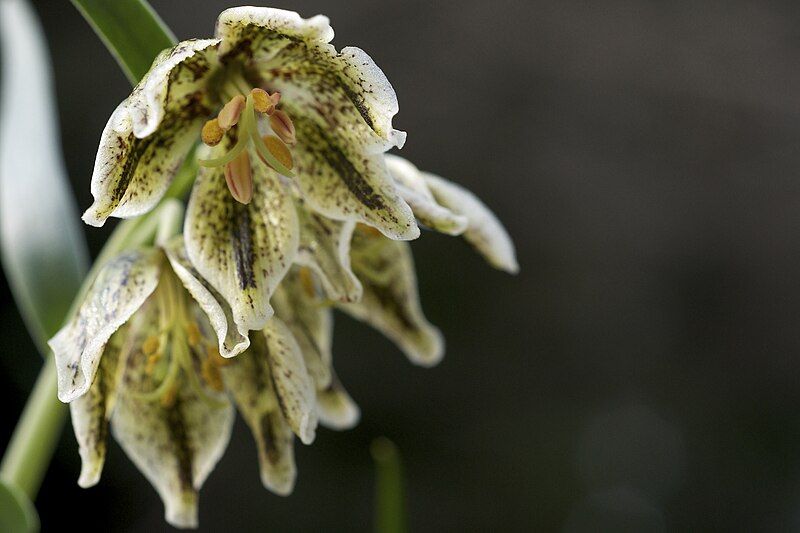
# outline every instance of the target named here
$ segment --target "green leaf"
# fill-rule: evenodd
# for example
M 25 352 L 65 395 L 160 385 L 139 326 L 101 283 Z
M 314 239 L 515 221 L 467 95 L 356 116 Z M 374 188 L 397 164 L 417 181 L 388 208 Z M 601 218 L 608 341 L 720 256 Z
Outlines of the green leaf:
M 379 437 L 372 442 L 371 451 L 376 469 L 375 531 L 379 533 L 402 533 L 407 531 L 401 461 L 398 450 L 395 444 L 385 437 Z
M 41 353 L 49 353 L 45 341 L 59 329 L 87 271 L 88 255 L 85 240 L 62 160 L 49 60 L 42 31 L 30 6 L 24 0 L 3 0 L 0 4 L 0 37 L 3 74 L 0 89 L 0 248 L 4 270 L 24 320 Z
M 114 56 L 133 85 L 140 80 L 149 69 L 154 59 L 161 51 L 174 45 L 176 41 L 175 36 L 145 0 L 71 0 L 94 29 Z
M 0 481 L 0 531 L 12 533 L 33 533 L 39 531 L 40 525 L 38 516 L 32 503 L 28 497 L 19 489 L 14 486 L 3 481 Z

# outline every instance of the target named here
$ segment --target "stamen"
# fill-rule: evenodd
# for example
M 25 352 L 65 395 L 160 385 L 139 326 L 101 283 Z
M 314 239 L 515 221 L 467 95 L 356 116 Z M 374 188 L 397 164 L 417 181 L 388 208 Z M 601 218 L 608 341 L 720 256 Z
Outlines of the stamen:
M 293 161 L 291 153 L 286 145 L 281 140 L 274 136 L 270 135 L 265 135 L 262 140 L 267 149 L 277 161 L 287 169 L 291 170 L 293 167 Z M 266 160 L 259 151 L 259 156 L 264 163 L 273 168 L 269 161 Z
M 219 125 L 225 132 L 238 123 L 241 116 L 245 108 L 246 100 L 243 95 L 239 94 L 230 100 L 222 109 L 218 115 L 217 119 Z
M 202 362 L 201 369 L 201 374 L 207 384 L 214 390 L 218 392 L 223 392 L 224 388 L 220 371 L 218 366 L 213 363 L 210 359 L 206 359 Z
M 307 296 L 311 297 L 315 296 L 316 292 L 316 288 L 314 282 L 310 269 L 306 267 L 301 267 L 299 270 L 299 279 L 300 283 L 307 295 Z
M 280 93 L 276 92 L 271 95 L 264 90 L 259 88 L 256 88 L 251 91 L 251 95 L 253 99 L 254 107 L 255 111 L 269 115 L 272 115 L 275 111 L 281 97 Z
M 187 335 L 187 340 L 190 346 L 196 346 L 200 344 L 201 340 L 201 333 L 199 328 L 197 324 L 192 322 L 185 326 L 186 331 Z
M 169 388 L 168 387 L 162 396 L 161 395 L 160 402 L 161 406 L 166 409 L 173 407 L 177 398 L 178 387 L 173 383 Z
M 285 143 L 289 145 L 294 145 L 296 142 L 295 131 L 295 127 L 288 114 L 281 110 L 275 110 L 273 114 L 270 117 L 270 125 L 277 136 Z
M 160 345 L 160 341 L 157 336 L 153 335 L 148 337 L 142 344 L 142 352 L 148 356 L 152 355 L 157 352 Z
M 216 146 L 222 139 L 225 132 L 220 126 L 217 118 L 205 122 L 201 132 L 201 138 L 204 144 L 211 146 Z
M 252 175 L 250 161 L 247 151 L 242 151 L 235 159 L 225 165 L 224 173 L 229 190 L 234 199 L 239 202 L 246 205 L 251 201 L 253 192 Z

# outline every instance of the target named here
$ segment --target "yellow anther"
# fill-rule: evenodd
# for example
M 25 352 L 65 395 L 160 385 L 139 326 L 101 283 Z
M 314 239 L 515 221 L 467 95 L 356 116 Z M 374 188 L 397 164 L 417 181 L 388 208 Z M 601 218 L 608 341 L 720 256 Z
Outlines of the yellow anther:
M 253 100 L 254 108 L 257 112 L 272 115 L 275 111 L 281 97 L 280 93 L 276 92 L 271 95 L 264 90 L 259 88 L 255 88 L 251 92 Z
M 200 330 L 197 324 L 192 321 L 185 326 L 187 336 L 187 340 L 190 346 L 196 346 L 201 343 L 202 338 Z
M 203 143 L 209 146 L 216 146 L 222 139 L 225 132 L 220 126 L 217 118 L 205 122 L 201 132 L 201 136 Z
M 263 136 L 263 141 L 269 152 L 280 163 L 290 170 L 293 168 L 293 161 L 291 153 L 286 145 L 277 137 L 270 135 Z M 259 154 L 260 159 L 269 166 L 271 166 L 268 161 L 267 161 Z
M 163 408 L 168 409 L 174 406 L 177 395 L 178 389 L 176 385 L 171 385 L 160 398 L 160 403 Z
M 293 123 L 288 114 L 281 110 L 275 110 L 273 114 L 270 117 L 270 125 L 275 134 L 285 143 L 289 145 L 292 145 L 296 143 L 295 128 Z
M 238 123 L 247 101 L 243 95 L 236 95 L 222 108 L 217 118 L 220 128 L 226 131 Z
M 206 358 L 201 365 L 201 372 L 202 376 L 208 385 L 214 390 L 220 392 L 224 390 L 224 387 L 221 374 L 218 366 L 209 358 Z
M 145 355 L 149 356 L 157 352 L 160 346 L 160 339 L 156 336 L 150 336 L 142 343 L 142 351 Z
M 159 353 L 154 353 L 149 355 L 146 362 L 145 367 L 145 372 L 148 376 L 153 374 L 156 366 L 161 358 L 162 355 Z
M 235 200 L 243 204 L 247 204 L 251 201 L 253 192 L 252 174 L 249 156 L 247 150 L 244 150 L 233 160 L 225 165 L 224 170 L 227 185 L 231 194 Z
M 304 267 L 300 267 L 298 274 L 300 283 L 306 293 L 310 297 L 314 297 L 316 293 L 316 289 L 313 277 L 310 269 Z

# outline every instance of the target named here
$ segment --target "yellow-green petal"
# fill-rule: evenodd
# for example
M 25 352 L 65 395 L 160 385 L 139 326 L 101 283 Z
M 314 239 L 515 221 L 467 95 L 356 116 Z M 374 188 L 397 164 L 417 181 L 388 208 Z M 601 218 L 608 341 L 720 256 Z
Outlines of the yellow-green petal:
M 203 122 L 213 110 L 216 103 L 205 87 L 218 66 L 216 55 L 217 40 L 192 40 L 182 42 L 158 56 L 148 73 L 112 114 L 101 136 L 91 182 L 91 191 L 95 201 L 83 215 L 85 223 L 101 227 L 109 216 L 127 218 L 142 214 L 153 208 L 163 195 L 192 146 L 197 142 Z
M 159 249 L 141 249 L 124 253 L 109 261 L 100 271 L 86 295 L 75 316 L 48 343 L 54 353 L 58 374 L 58 396 L 61 401 L 69 402 L 85 393 L 93 381 L 103 351 L 112 334 L 134 314 L 157 287 L 163 256 Z
M 230 304 L 235 322 L 244 330 L 261 329 L 272 314 L 269 300 L 274 290 L 290 267 L 296 255 L 299 237 L 297 217 L 293 201 L 273 171 L 251 154 L 251 164 L 254 172 L 252 201 L 246 205 L 237 202 L 228 190 L 222 168 L 201 168 L 188 205 L 184 235 L 188 256 L 198 272 Z
M 352 269 L 362 282 L 363 296 L 360 302 L 336 305 L 355 318 L 369 324 L 395 342 L 413 363 L 427 366 L 434 365 L 442 359 L 445 343 L 439 330 L 428 322 L 423 313 L 420 305 L 415 271 L 410 246 L 406 243 L 390 240 L 369 231 L 356 230 L 351 245 Z

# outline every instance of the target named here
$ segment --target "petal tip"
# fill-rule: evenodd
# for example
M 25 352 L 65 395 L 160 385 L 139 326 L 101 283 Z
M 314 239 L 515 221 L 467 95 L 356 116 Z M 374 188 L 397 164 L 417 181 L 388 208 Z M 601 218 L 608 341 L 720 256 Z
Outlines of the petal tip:
M 300 421 L 298 432 L 298 436 L 303 444 L 308 445 L 312 444 L 316 436 L 316 429 L 318 421 L 316 414 L 312 412 L 309 412 L 304 414 Z
M 103 464 L 102 461 L 96 460 L 91 461 L 83 461 L 82 464 L 78 482 L 79 487 L 84 488 L 89 488 L 95 486 L 99 481 L 101 476 Z
M 102 227 L 107 219 L 108 218 L 99 215 L 96 208 L 94 204 L 84 212 L 81 218 L 88 225 L 95 227 Z
M 171 525 L 177 528 L 186 529 L 198 528 L 198 516 L 197 497 L 196 493 L 189 492 L 177 495 L 165 502 L 165 520 Z
M 264 487 L 273 493 L 279 496 L 287 496 L 291 495 L 294 489 L 296 481 L 296 471 L 293 470 L 284 476 L 275 476 L 270 472 L 262 468 L 261 475 L 261 480 Z

